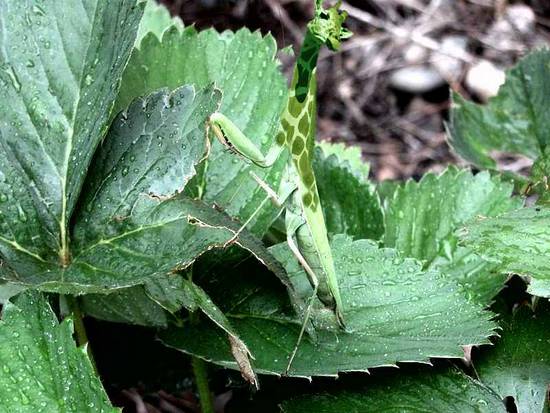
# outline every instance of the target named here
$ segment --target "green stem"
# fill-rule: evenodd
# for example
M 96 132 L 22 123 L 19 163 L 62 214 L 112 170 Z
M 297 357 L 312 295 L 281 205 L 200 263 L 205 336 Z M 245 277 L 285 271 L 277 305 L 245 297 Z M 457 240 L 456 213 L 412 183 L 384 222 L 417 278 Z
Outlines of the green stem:
M 192 366 L 198 393 L 200 401 L 201 409 L 202 413 L 214 413 L 214 409 L 213 402 L 208 382 L 207 367 L 206 363 L 201 359 L 197 357 L 192 356 Z
M 196 385 L 200 401 L 201 409 L 201 413 L 214 413 L 214 407 L 211 393 L 208 382 L 207 363 L 198 357 L 192 356 L 192 367 Z M 190 314 L 190 320 L 191 324 L 195 324 L 199 322 L 199 316 L 195 311 Z M 191 279 L 193 273 L 189 271 L 189 278 Z
M 64 295 L 68 308 L 72 314 L 77 343 L 79 347 L 80 346 L 87 345 L 87 350 L 88 356 L 95 371 L 97 372 L 97 369 L 90 346 L 88 344 L 88 339 L 84 323 L 82 314 L 78 300 L 78 298 L 70 295 Z
M 76 336 L 78 346 L 84 345 L 88 343 L 88 340 L 84 324 L 82 315 L 78 301 L 76 297 L 70 296 L 66 296 L 67 303 L 70 310 L 73 316 L 73 319 Z

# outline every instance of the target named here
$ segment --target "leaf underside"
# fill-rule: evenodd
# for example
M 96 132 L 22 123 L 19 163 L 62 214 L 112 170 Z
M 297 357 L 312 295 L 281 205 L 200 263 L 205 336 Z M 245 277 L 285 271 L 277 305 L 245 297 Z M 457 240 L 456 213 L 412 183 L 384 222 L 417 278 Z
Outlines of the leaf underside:
M 246 348 L 238 336 L 238 334 L 223 313 L 212 301 L 205 291 L 190 280 L 180 275 L 170 275 L 151 280 L 145 284 L 145 291 L 151 298 L 169 311 L 173 313 L 184 307 L 191 312 L 193 312 L 199 309 L 212 321 L 229 335 L 233 337 L 241 345 Z
M 102 320 L 113 322 L 152 327 L 166 327 L 168 323 L 168 316 L 162 307 L 149 298 L 142 285 L 118 290 L 108 295 L 102 294 L 88 294 L 82 297 L 81 302 L 81 311 L 87 315 Z

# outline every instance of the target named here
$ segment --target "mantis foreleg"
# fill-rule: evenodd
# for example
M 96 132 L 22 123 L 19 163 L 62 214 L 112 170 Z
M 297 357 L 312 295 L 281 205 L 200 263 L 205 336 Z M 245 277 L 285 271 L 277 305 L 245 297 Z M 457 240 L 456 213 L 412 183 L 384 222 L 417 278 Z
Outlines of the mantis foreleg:
M 216 112 L 210 116 L 207 128 L 211 128 L 215 136 L 224 146 L 260 167 L 265 168 L 272 166 L 278 158 L 284 148 L 283 146 L 276 145 L 272 147 L 265 157 L 255 144 L 248 138 L 244 134 L 234 123 L 223 114 Z

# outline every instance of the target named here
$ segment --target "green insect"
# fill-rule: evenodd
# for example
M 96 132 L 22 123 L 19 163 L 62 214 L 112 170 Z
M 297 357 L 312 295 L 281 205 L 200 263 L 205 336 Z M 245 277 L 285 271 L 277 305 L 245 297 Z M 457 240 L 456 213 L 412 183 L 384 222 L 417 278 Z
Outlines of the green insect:
M 277 194 L 258 178 L 253 176 L 266 191 L 271 199 L 285 208 L 285 222 L 288 245 L 306 272 L 314 292 L 309 301 L 297 343 L 290 357 L 287 372 L 290 368 L 308 323 L 315 297 L 334 312 L 340 326 L 344 329 L 344 318 L 341 299 L 331 249 L 329 243 L 312 164 L 316 124 L 316 68 L 319 52 L 322 46 L 327 45 L 330 50 L 337 50 L 342 40 L 350 37 L 351 33 L 341 26 L 348 15 L 338 10 L 339 4 L 328 9 L 322 8 L 322 0 L 316 0 L 316 10 L 314 19 L 309 22 L 301 50 L 296 63 L 286 108 L 282 115 L 280 127 L 276 139 L 276 145 L 269 150 L 266 156 L 223 114 L 215 113 L 210 117 L 208 125 L 222 144 L 260 167 L 270 167 L 277 159 L 282 151 L 287 147 L 291 154 L 285 177 Z

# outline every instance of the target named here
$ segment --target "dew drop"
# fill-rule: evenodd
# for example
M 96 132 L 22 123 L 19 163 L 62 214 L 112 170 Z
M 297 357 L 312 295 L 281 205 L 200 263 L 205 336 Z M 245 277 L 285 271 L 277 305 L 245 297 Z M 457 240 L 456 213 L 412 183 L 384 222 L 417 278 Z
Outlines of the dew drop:
M 18 205 L 18 215 L 19 221 L 23 223 L 27 222 L 28 219 L 27 216 L 24 211 L 21 207 L 22 206 Z

